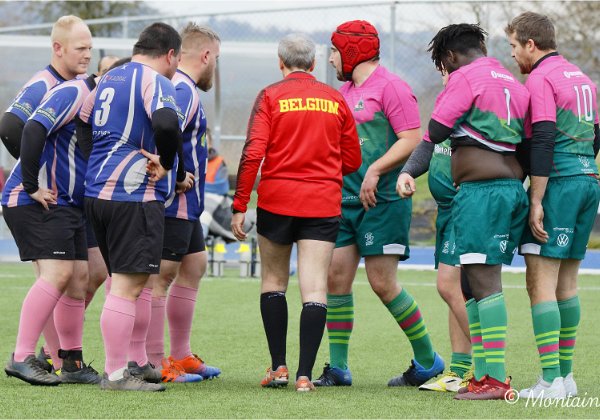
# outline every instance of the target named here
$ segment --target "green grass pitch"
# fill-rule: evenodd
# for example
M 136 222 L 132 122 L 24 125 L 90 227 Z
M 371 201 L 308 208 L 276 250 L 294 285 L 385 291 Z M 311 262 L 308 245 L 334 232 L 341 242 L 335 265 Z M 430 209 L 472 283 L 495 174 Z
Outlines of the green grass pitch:
M 600 408 L 528 407 L 523 400 L 512 406 L 503 401 L 479 402 L 453 401 L 452 395 L 407 389 L 391 389 L 386 386 L 388 379 L 406 370 L 412 355 L 408 341 L 392 318 L 370 289 L 362 269 L 355 283 L 355 328 L 351 340 L 350 363 L 354 379 L 353 387 L 319 389 L 313 393 L 295 393 L 293 386 L 283 389 L 260 389 L 259 382 L 270 360 L 259 313 L 259 280 L 241 279 L 231 270 L 225 278 L 206 278 L 201 285 L 192 337 L 192 349 L 209 363 L 220 367 L 224 373 L 220 378 L 195 384 L 169 384 L 166 392 L 155 394 L 104 392 L 96 386 L 64 385 L 54 388 L 33 387 L 16 379 L 3 376 L 0 380 L 0 417 L 7 418 L 379 418 L 598 418 Z M 509 317 L 507 360 L 509 372 L 517 389 L 532 385 L 537 378 L 539 364 L 534 343 L 528 299 L 523 284 L 523 274 L 505 274 L 505 291 Z M 600 276 L 581 276 L 582 319 L 577 340 L 575 374 L 581 396 L 600 397 L 600 371 L 596 349 L 600 348 L 599 323 Z M 437 351 L 450 363 L 450 351 L 447 329 L 447 308 L 435 290 L 435 272 L 398 271 L 398 279 L 418 301 Z M 1 292 L 0 305 L 4 312 L 0 326 L 0 355 L 6 361 L 14 346 L 21 303 L 33 279 L 31 266 L 26 264 L 1 264 L 0 269 Z M 85 359 L 102 372 L 103 356 L 99 319 L 103 296 L 101 292 L 87 311 L 84 344 Z M 297 366 L 300 303 L 297 280 L 292 278 L 288 294 L 289 313 L 288 364 L 293 375 Z M 328 343 L 325 335 L 313 374 L 317 377 L 328 358 Z

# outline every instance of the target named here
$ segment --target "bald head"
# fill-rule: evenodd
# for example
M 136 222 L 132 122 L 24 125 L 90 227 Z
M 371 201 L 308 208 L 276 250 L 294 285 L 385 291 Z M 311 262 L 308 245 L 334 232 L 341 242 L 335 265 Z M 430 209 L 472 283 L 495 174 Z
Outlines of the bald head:
M 91 35 L 89 29 L 82 19 L 73 15 L 66 15 L 68 16 L 63 16 L 58 19 L 53 26 L 51 34 L 51 41 L 53 42 L 67 43 L 72 38 L 73 34 L 79 35 L 82 33 Z
M 91 32 L 85 23 L 78 17 L 70 15 L 59 18 L 54 25 L 51 33 L 51 37 L 53 54 L 51 63 L 63 78 L 69 80 L 80 74 L 84 74 L 88 71 L 89 63 L 91 58 L 92 38 Z

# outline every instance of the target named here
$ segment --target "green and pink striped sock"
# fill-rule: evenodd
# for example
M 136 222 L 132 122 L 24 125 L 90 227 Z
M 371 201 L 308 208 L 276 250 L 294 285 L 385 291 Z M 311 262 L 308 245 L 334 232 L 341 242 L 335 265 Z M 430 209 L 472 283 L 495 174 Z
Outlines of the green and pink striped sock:
M 435 356 L 429 334 L 416 302 L 410 294 L 403 288 L 401 293 L 389 303 L 385 305 L 403 330 L 409 340 L 414 352 L 414 358 L 424 369 L 430 369 L 433 365 Z

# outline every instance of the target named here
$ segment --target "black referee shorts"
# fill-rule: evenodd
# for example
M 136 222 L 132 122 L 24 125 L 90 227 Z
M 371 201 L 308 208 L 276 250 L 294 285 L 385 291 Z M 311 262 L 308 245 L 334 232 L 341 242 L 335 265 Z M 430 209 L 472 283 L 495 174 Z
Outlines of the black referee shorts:
M 257 233 L 276 243 L 283 245 L 288 245 L 301 240 L 317 240 L 335 243 L 339 229 L 340 220 L 339 216 L 320 218 L 309 218 L 280 215 L 258 208 L 257 211 Z

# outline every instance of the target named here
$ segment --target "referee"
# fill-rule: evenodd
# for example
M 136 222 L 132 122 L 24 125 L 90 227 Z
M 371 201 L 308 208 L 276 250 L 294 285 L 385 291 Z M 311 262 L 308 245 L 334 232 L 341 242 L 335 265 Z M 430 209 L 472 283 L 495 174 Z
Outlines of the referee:
M 261 383 L 262 387 L 275 387 L 288 385 L 288 371 L 286 363 L 287 304 L 285 294 L 289 279 L 289 262 L 293 242 L 297 242 L 299 282 L 303 305 L 300 323 L 300 357 L 296 380 L 296 391 L 309 391 L 314 389 L 311 379 L 312 370 L 324 330 L 327 309 L 326 300 L 327 275 L 339 226 L 341 199 L 342 176 L 357 170 L 361 163 L 360 147 L 352 114 L 340 93 L 318 81 L 310 74 L 315 67 L 315 44 L 302 35 L 288 35 L 280 41 L 278 49 L 279 63 L 284 79 L 263 89 L 258 95 L 250 117 L 246 141 L 239 165 L 237 186 L 233 206 L 232 231 L 238 240 L 247 239 L 243 227 L 247 207 L 258 170 L 263 161 L 258 189 L 257 229 L 262 266 L 261 311 L 272 363 Z

